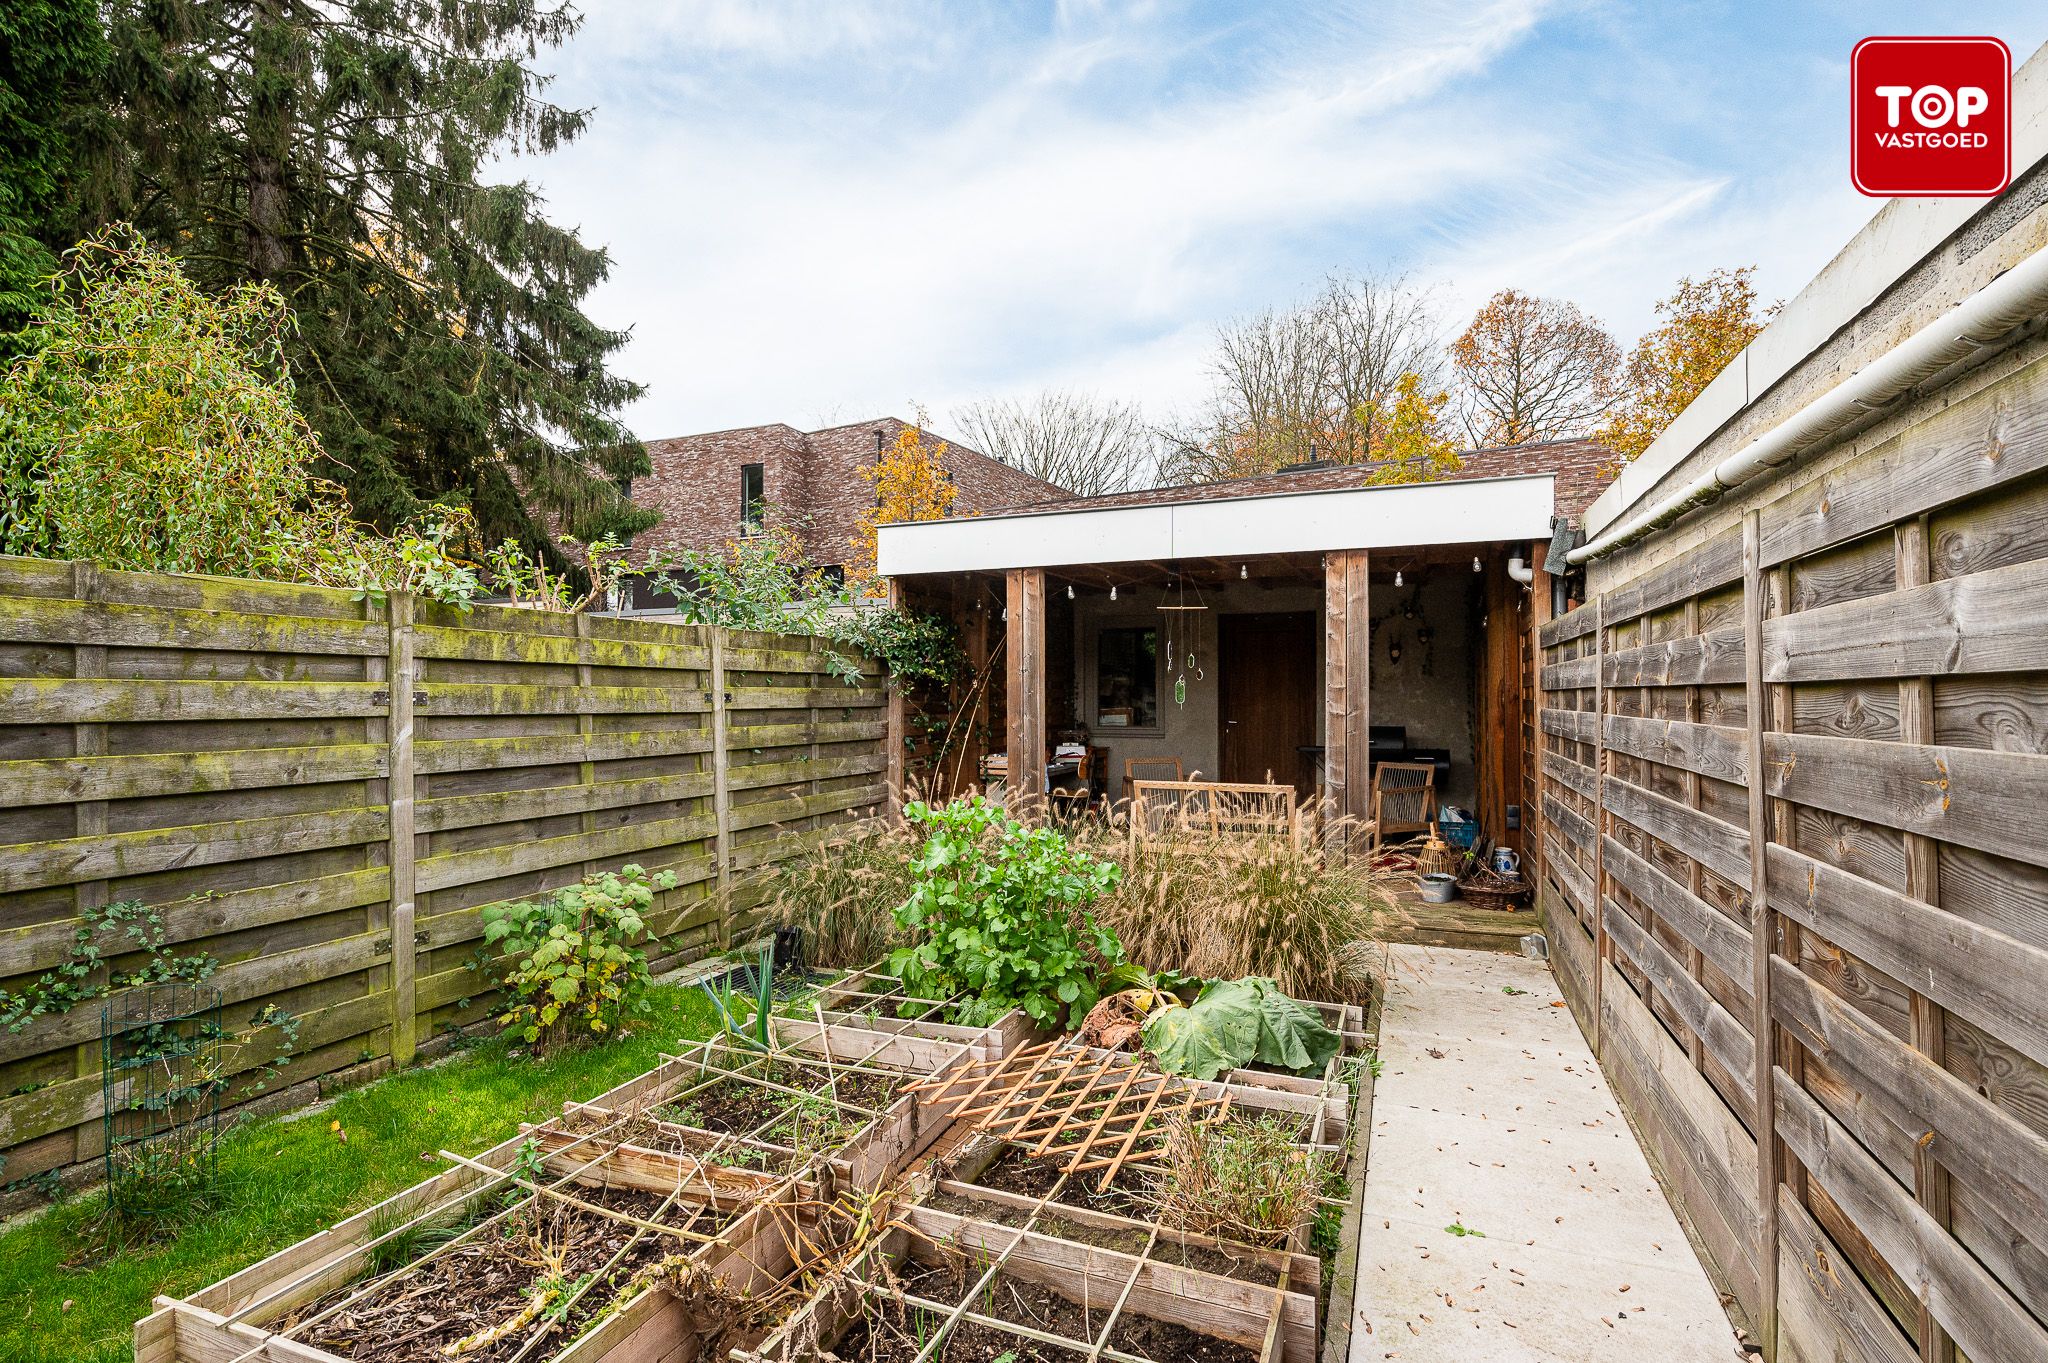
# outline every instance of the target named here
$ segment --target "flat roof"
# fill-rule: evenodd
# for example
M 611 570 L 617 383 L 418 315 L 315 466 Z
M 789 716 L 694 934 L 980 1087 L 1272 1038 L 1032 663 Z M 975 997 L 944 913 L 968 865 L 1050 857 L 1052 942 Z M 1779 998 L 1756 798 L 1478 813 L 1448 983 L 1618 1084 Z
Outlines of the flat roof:
M 1177 500 L 1137 505 L 1079 506 L 885 525 L 878 532 L 878 569 L 883 577 L 1198 558 L 1221 558 L 1549 538 L 1556 505 L 1556 475 L 1542 473 L 1492 478 Z

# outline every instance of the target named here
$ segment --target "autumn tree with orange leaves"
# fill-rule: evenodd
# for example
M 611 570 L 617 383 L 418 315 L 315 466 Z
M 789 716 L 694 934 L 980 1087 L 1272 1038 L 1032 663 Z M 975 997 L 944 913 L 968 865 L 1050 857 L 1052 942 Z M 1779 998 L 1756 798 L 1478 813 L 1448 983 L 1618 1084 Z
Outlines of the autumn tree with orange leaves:
M 918 423 L 904 427 L 893 444 L 879 453 L 876 462 L 861 469 L 862 476 L 876 489 L 876 503 L 863 511 L 851 542 L 853 553 L 846 566 L 847 581 L 869 597 L 882 594 L 877 565 L 878 527 L 884 524 L 935 520 L 949 516 L 958 492 L 942 463 L 949 444 L 926 435 L 922 428 L 924 417 L 920 411 Z
M 1448 392 L 1428 390 L 1419 375 L 1406 371 L 1397 379 L 1390 401 L 1370 404 L 1373 410 L 1358 414 L 1358 423 L 1374 432 L 1370 457 L 1380 464 L 1365 480 L 1366 484 L 1381 485 L 1434 481 L 1454 475 L 1463 467 L 1456 441 L 1446 428 L 1442 414 L 1451 401 Z
M 1614 406 L 1621 349 L 1601 323 L 1568 301 L 1544 298 L 1509 288 L 1491 297 L 1449 349 L 1461 396 L 1466 432 L 1474 446 L 1514 445 L 1585 434 L 1601 422 Z
M 1753 280 L 1755 265 L 1716 271 L 1699 280 L 1681 278 L 1675 292 L 1654 306 L 1663 323 L 1642 337 L 1630 354 L 1621 379 L 1621 402 L 1595 437 L 1627 462 L 1645 450 L 1672 422 L 1774 318 L 1782 305 L 1775 302 L 1759 308 Z

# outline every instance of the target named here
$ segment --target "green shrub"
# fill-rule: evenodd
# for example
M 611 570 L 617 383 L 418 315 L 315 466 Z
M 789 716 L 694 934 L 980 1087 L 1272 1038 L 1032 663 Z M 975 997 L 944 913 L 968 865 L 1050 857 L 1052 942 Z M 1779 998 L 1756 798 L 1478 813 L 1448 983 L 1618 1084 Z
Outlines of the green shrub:
M 1026 827 L 980 796 L 938 807 L 912 802 L 903 812 L 913 826 L 927 830 L 926 842 L 911 865 L 916 882 L 895 921 L 920 939 L 891 953 L 890 968 L 912 993 L 935 998 L 970 992 L 992 1007 L 1021 1006 L 1034 1021 L 1053 1026 L 1070 1012 L 1077 1021 L 1097 999 L 1096 971 L 1124 959 L 1120 941 L 1096 922 L 1088 906 L 1117 886 L 1120 868 L 1072 847 L 1057 829 Z
M 545 898 L 486 906 L 482 911 L 485 943 L 501 945 L 508 964 L 500 985 L 512 999 L 502 1023 L 542 1051 L 572 1036 L 610 1034 L 626 1015 L 647 1011 L 645 992 L 650 980 L 646 955 L 640 944 L 651 936 L 644 921 L 656 891 L 675 888 L 676 876 L 666 870 L 650 877 L 640 866 L 628 864 L 619 871 L 594 874 Z
M 0 553 L 92 560 L 112 568 L 305 581 L 368 591 L 407 590 L 462 605 L 479 590 L 475 571 L 446 550 L 468 521 L 458 508 L 439 508 L 419 532 L 390 537 L 357 523 L 341 489 L 319 477 L 321 444 L 299 407 L 284 347 L 297 322 L 280 294 L 269 284 L 247 284 L 213 295 L 193 284 L 175 258 L 144 243 L 132 228 L 116 227 L 75 247 L 46 308 L 17 339 L 26 351 L 0 377 Z

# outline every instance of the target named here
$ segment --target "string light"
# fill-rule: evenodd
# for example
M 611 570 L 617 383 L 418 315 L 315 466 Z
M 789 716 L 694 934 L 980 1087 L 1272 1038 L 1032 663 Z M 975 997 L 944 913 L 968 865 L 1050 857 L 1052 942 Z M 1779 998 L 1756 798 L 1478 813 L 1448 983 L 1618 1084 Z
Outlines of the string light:
M 1118 598 L 1118 587 L 1113 583 L 1110 592 L 1110 600 L 1115 602 Z
M 1248 580 L 1248 565 L 1240 564 L 1240 580 Z
M 1066 587 L 1066 598 L 1071 601 L 1075 599 L 1076 595 L 1075 587 L 1070 582 Z
M 1397 569 L 1394 579 L 1394 587 L 1399 588 L 1405 584 L 1401 570 Z
M 1480 558 L 1475 556 L 1473 563 L 1473 572 L 1478 573 L 1483 571 L 1482 563 Z

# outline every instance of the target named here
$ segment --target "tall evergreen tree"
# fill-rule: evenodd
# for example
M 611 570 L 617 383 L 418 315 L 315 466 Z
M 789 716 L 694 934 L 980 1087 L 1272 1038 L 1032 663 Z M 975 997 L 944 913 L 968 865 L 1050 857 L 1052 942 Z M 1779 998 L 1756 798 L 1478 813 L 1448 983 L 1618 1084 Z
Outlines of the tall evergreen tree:
M 0 361 L 14 349 L 3 334 L 20 330 L 33 310 L 49 298 L 41 282 L 57 270 L 57 249 L 79 235 L 69 183 L 79 148 L 90 140 L 94 123 L 101 122 L 92 86 L 106 56 L 95 0 L 8 0 L 0 6 Z
M 548 221 L 531 185 L 484 181 L 491 157 L 549 152 L 581 133 L 588 114 L 548 102 L 532 56 L 570 36 L 581 20 L 569 4 L 547 0 L 105 0 L 120 137 L 103 212 L 130 217 L 209 288 L 265 280 L 283 292 L 299 319 L 292 350 L 301 400 L 358 515 L 389 527 L 435 498 L 466 498 L 486 538 L 512 538 L 547 553 L 550 530 L 589 539 L 651 524 L 622 495 L 647 458 L 617 413 L 641 388 L 606 368 L 627 334 L 597 326 L 578 306 L 609 269 L 607 254 Z

